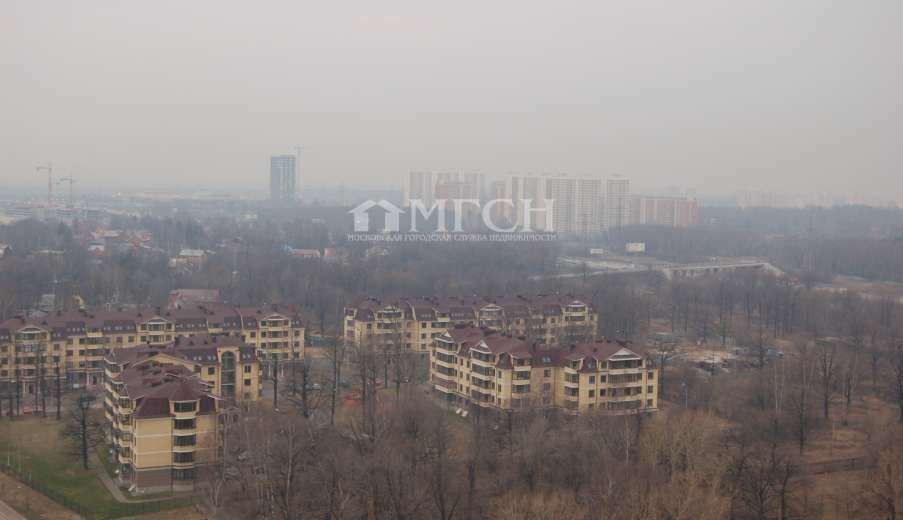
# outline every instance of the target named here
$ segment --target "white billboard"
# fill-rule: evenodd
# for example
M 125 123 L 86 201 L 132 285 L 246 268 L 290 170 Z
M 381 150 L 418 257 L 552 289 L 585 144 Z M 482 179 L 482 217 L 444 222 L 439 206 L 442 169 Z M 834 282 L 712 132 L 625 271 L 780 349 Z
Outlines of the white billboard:
M 626 252 L 631 253 L 644 253 L 646 249 L 646 243 L 626 243 Z

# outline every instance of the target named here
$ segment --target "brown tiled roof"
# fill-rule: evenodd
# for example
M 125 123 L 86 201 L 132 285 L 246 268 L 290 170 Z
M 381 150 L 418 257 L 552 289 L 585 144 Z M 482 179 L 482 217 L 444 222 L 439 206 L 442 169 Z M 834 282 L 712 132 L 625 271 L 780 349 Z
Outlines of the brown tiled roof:
M 463 297 L 426 298 L 422 297 L 401 298 L 396 301 L 383 301 L 371 297 L 358 299 L 357 302 L 347 307 L 355 310 L 355 320 L 360 321 L 372 321 L 378 310 L 390 305 L 399 307 L 410 320 L 415 314 L 418 319 L 431 320 L 436 313 L 449 314 L 456 321 L 474 319 L 476 311 L 491 304 L 502 308 L 506 318 L 525 318 L 532 312 L 540 312 L 548 316 L 558 316 L 563 313 L 565 306 L 575 301 L 579 301 L 591 308 L 591 300 L 569 294 L 541 294 L 532 296 L 519 295 L 487 296 L 472 295 Z
M 116 378 L 125 384 L 125 394 L 138 403 L 135 410 L 135 416 L 141 418 L 165 417 L 170 416 L 170 403 L 177 401 L 191 401 L 209 399 L 213 399 L 206 384 L 202 382 L 188 369 L 180 365 L 164 364 L 153 362 L 139 364 L 125 370 Z
M 70 335 L 83 335 L 86 329 L 97 329 L 106 332 L 137 332 L 137 325 L 157 317 L 183 326 L 177 332 L 185 330 L 203 330 L 208 323 L 217 324 L 228 330 L 241 329 L 242 318 L 251 326 L 256 326 L 257 319 L 278 313 L 292 320 L 294 326 L 304 325 L 300 311 L 294 306 L 282 305 L 263 307 L 235 307 L 227 304 L 215 303 L 203 303 L 174 309 L 152 308 L 147 307 L 130 310 L 94 310 L 58 312 L 39 318 L 25 318 L 19 317 L 8 319 L 0 323 L 0 339 L 8 340 L 14 331 L 30 325 L 51 331 L 54 339 L 64 338 Z
M 111 349 L 105 358 L 109 361 L 121 366 L 131 366 L 144 360 L 151 359 L 158 355 L 167 355 L 201 365 L 208 365 L 218 363 L 217 349 L 224 347 L 239 347 L 239 359 L 235 361 L 246 362 L 256 358 L 256 349 L 235 336 L 201 334 L 191 337 L 178 337 L 172 342 L 163 346 L 143 346 L 128 348 Z

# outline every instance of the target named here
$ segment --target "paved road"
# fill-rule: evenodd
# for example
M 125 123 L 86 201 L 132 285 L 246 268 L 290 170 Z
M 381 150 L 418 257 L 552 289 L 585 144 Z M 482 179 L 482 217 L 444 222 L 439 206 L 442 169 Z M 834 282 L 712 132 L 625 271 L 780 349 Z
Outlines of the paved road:
M 0 500 L 0 520 L 26 520 L 25 518 L 14 510 L 4 502 Z

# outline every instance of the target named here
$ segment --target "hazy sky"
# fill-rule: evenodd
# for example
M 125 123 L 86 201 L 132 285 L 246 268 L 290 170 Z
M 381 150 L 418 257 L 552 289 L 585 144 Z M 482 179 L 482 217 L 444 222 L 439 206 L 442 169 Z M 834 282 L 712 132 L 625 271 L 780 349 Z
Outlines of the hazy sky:
M 236 2 L 212 1 L 3 1 L 0 19 L 0 186 L 40 186 L 34 165 L 49 159 L 73 169 L 85 190 L 102 182 L 123 186 L 214 186 L 266 190 L 269 155 L 302 146 L 302 181 L 323 184 L 401 185 L 409 169 L 462 170 L 499 174 L 528 171 L 628 176 L 638 185 L 689 185 L 706 194 L 740 188 L 852 191 L 901 199 L 903 2 L 898 0 L 555 2 L 502 1 Z

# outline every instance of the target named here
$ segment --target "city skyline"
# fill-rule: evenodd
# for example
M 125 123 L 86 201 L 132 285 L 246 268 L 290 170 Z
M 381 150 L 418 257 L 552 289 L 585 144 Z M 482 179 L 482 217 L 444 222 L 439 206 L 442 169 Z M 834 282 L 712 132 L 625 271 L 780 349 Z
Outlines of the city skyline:
M 271 151 L 303 145 L 305 182 L 389 186 L 403 172 L 422 169 L 507 173 L 552 171 L 627 175 L 639 185 L 665 185 L 678 178 L 704 195 L 722 195 L 737 190 L 804 192 L 815 186 L 832 193 L 856 192 L 880 200 L 903 200 L 897 181 L 902 153 L 889 136 L 899 133 L 903 116 L 895 97 L 903 84 L 895 66 L 901 16 L 896 2 L 874 1 L 867 5 L 768 5 L 699 1 L 682 7 L 606 5 L 560 7 L 517 4 L 516 18 L 506 6 L 447 6 L 437 10 L 408 1 L 351 10 L 335 6 L 279 5 L 280 16 L 240 5 L 215 7 L 222 24 L 207 23 L 212 4 L 201 2 L 178 8 L 149 4 L 137 10 L 108 1 L 74 10 L 22 3 L 10 6 L 0 25 L 9 42 L 0 52 L 5 64 L 0 181 L 5 186 L 38 187 L 42 180 L 34 168 L 48 160 L 73 171 L 81 190 L 216 186 L 240 191 L 266 168 Z M 165 43 L 158 38 L 158 27 L 170 27 Z

